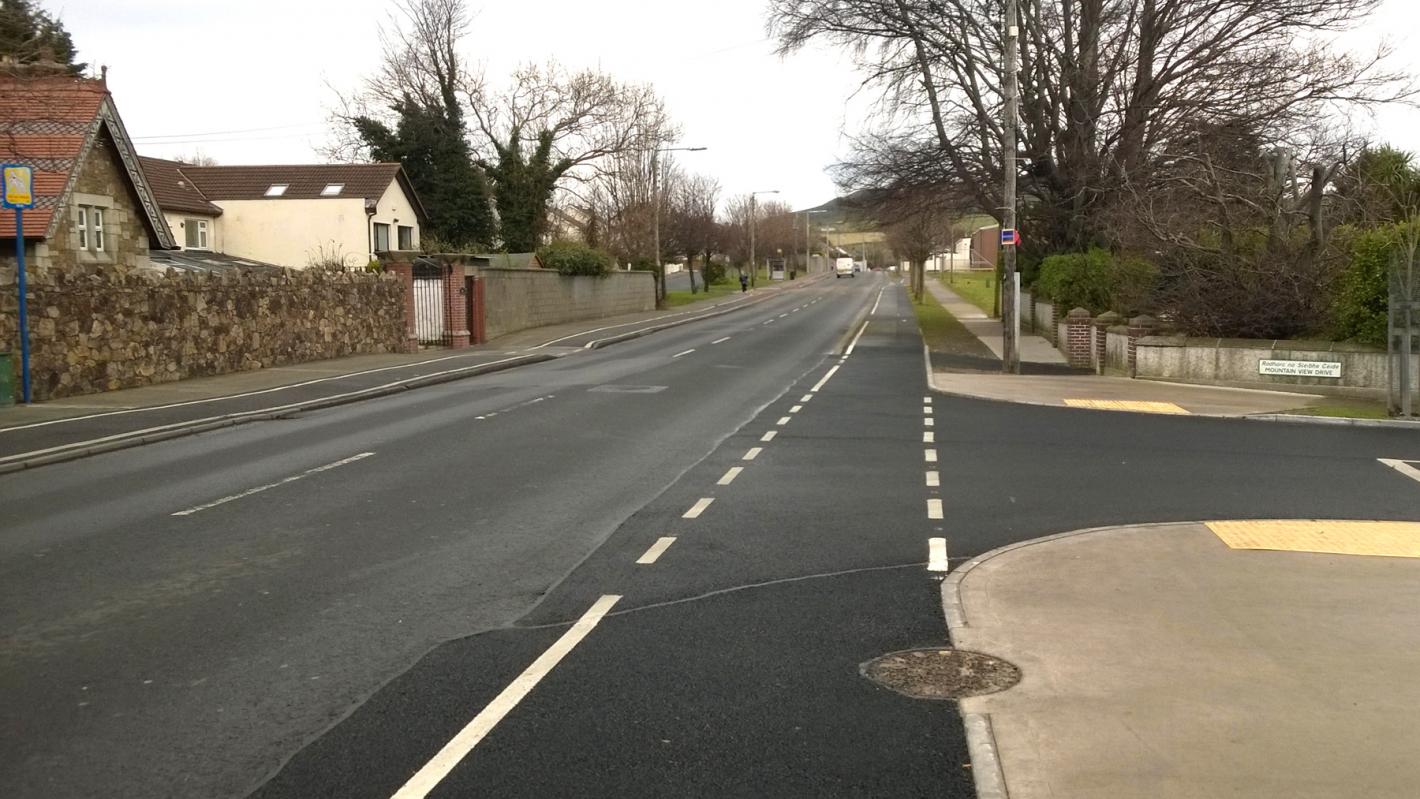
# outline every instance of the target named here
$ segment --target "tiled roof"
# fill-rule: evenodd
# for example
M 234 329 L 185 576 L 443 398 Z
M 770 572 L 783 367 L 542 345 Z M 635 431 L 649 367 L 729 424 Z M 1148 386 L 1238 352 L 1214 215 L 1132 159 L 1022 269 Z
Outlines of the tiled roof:
M 184 172 L 190 166 L 176 161 L 140 156 L 140 161 L 159 207 L 165 211 L 189 212 L 215 216 L 221 214 L 222 210 L 207 199 Z
M 378 163 L 374 164 L 287 165 L 191 167 L 184 166 L 182 170 L 209 200 L 309 199 L 356 198 L 378 200 L 400 172 L 399 163 Z M 268 197 L 266 193 L 272 185 L 284 184 L 288 188 L 278 197 Z M 339 183 L 342 187 L 338 195 L 322 195 L 323 188 Z
M 0 163 L 24 163 L 35 167 L 34 184 L 36 207 L 26 212 L 26 238 L 42 238 L 48 230 L 76 162 L 80 156 L 108 93 L 102 82 L 65 76 L 28 78 L 0 75 Z M 0 209 L 0 238 L 15 237 L 15 213 Z

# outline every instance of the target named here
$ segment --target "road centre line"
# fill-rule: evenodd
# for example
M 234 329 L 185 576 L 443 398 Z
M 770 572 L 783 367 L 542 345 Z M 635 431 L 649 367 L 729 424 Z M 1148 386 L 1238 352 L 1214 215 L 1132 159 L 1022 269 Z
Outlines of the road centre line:
M 949 565 L 945 538 L 929 538 L 929 553 L 928 570 L 934 572 L 949 572 Z
M 775 322 L 777 320 L 772 318 L 762 323 L 765 325 L 771 324 Z
M 925 396 L 923 399 L 923 405 L 929 405 L 933 404 L 933 398 L 930 396 Z
M 690 354 L 696 351 L 694 348 L 692 348 L 676 354 L 671 357 L 675 358 L 679 358 L 686 355 Z
M 730 340 L 733 336 L 726 336 L 711 342 L 712 345 L 722 343 Z
M 925 461 L 929 463 L 936 463 L 938 460 L 938 454 L 936 449 L 925 449 L 924 453 Z
M 1397 459 L 1379 458 L 1378 461 L 1384 465 L 1416 481 L 1420 481 L 1420 470 L 1411 465 L 1406 461 Z
M 930 431 L 925 431 L 923 434 L 923 443 L 935 443 L 935 436 L 934 432 Z
M 787 416 L 779 418 L 776 424 L 779 426 L 787 425 L 791 421 L 791 417 Z
M 940 487 L 940 479 L 939 472 L 934 470 L 930 470 L 926 472 L 925 481 L 927 487 Z
M 886 287 L 884 286 L 879 292 L 876 300 L 872 308 L 869 313 L 870 316 L 876 313 L 880 304 L 884 292 Z
M 767 443 L 772 441 L 777 434 L 777 431 L 769 431 L 764 434 L 761 439 L 761 442 Z
M 502 691 L 396 792 L 391 799 L 424 799 L 494 728 L 504 717 L 516 707 L 559 662 L 589 634 L 620 599 L 621 595 L 603 595 L 570 628 Z
M 851 355 L 854 351 L 858 342 L 865 332 L 869 324 L 869 322 L 865 320 L 862 326 L 848 347 L 844 352 L 844 357 Z
M 174 516 L 187 516 L 260 493 L 271 489 L 297 481 L 309 476 L 327 471 L 365 459 L 375 454 L 374 452 L 365 452 L 335 462 L 316 467 L 278 481 L 260 486 L 204 504 L 170 514 Z
M 742 459 L 746 461 L 754 461 L 759 455 L 763 451 L 761 447 L 755 447 L 748 450 L 745 454 Z
M 806 394 L 801 398 L 800 403 L 806 403 L 813 399 L 813 394 L 809 393 L 811 394 Z
M 924 406 L 923 411 L 924 415 L 929 416 L 933 415 L 933 410 L 931 406 Z
M 736 466 L 734 467 L 730 467 L 725 474 L 717 483 L 718 485 L 725 486 L 730 485 L 743 470 L 744 467 Z
M 654 564 L 661 555 L 676 541 L 676 537 L 660 537 L 635 563 L 638 565 L 647 565 Z
M 924 426 L 929 427 L 934 427 L 934 418 L 929 416 L 924 419 Z
M 684 513 L 682 518 L 689 519 L 697 519 L 713 502 L 714 498 L 701 498 L 688 510 Z
M 789 414 L 797 414 L 802 410 L 803 406 L 801 405 L 793 405 L 789 410 Z
M 828 382 L 839 369 L 841 365 L 834 365 L 815 385 L 811 390 L 814 392 L 820 391 L 824 385 Z
M 782 313 L 776 318 L 784 318 L 788 316 L 788 315 L 787 311 L 786 313 Z
M 929 520 L 939 520 L 943 519 L 943 507 L 942 500 L 937 498 L 932 498 L 927 501 L 927 511 Z

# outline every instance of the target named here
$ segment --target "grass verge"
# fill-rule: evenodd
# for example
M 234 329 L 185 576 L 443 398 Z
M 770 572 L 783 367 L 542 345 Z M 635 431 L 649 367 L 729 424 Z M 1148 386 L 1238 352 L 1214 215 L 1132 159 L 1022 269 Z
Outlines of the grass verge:
M 913 306 L 923 338 L 930 351 L 939 353 L 990 356 L 990 351 L 959 321 L 946 310 L 928 291 L 924 296 L 922 302 L 913 301 Z
M 740 292 L 737 279 L 722 281 L 711 285 L 708 291 L 702 290 L 692 295 L 689 290 L 667 292 L 665 306 L 670 307 L 677 307 L 712 299 L 722 298 Z
M 940 273 L 939 278 L 943 284 L 947 286 L 964 299 L 979 308 L 989 316 L 995 316 L 994 308 L 997 283 L 994 273 L 958 273 Z
M 1287 411 L 1289 415 L 1303 415 L 1336 418 L 1375 419 L 1387 419 L 1391 418 L 1384 404 L 1359 401 L 1331 401 L 1318 405 Z

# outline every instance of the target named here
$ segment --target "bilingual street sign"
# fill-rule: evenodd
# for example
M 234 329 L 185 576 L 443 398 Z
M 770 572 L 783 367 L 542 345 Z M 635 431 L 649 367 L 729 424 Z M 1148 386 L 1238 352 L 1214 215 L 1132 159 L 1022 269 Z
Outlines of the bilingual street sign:
M 1337 379 L 1342 378 L 1342 364 L 1338 362 L 1263 359 L 1259 361 L 1259 375 L 1326 378 Z
M 28 166 L 13 164 L 5 164 L 0 167 L 0 173 L 3 177 L 3 207 L 10 209 L 28 209 L 34 207 L 33 184 L 33 169 Z
M 1021 239 L 1020 234 L 1018 229 L 1001 229 L 1001 242 L 1002 246 L 1016 246 L 1020 244 Z

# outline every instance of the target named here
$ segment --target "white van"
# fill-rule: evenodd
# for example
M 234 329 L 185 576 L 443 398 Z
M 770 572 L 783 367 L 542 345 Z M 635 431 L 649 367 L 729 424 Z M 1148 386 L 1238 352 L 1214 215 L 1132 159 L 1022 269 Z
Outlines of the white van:
M 835 264 L 835 277 L 840 278 L 844 276 L 855 277 L 855 267 L 854 260 L 850 257 L 841 257 L 836 259 Z

